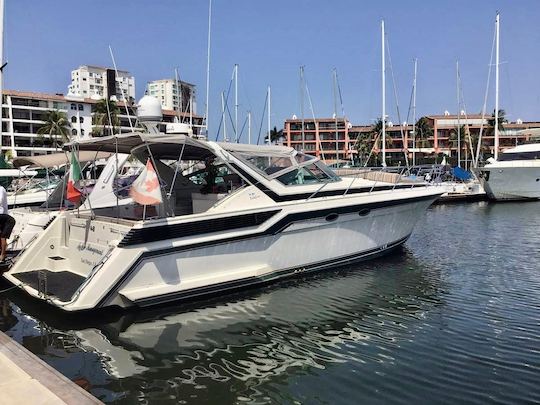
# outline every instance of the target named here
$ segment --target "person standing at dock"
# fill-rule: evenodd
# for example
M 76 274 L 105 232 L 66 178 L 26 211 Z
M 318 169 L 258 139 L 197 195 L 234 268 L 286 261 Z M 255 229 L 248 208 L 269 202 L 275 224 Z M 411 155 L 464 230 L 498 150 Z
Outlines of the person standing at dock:
M 8 214 L 8 210 L 7 193 L 4 187 L 0 185 L 0 249 L 0 263 L 4 261 L 6 256 L 7 244 L 7 240 L 10 236 L 16 222 L 14 218 Z

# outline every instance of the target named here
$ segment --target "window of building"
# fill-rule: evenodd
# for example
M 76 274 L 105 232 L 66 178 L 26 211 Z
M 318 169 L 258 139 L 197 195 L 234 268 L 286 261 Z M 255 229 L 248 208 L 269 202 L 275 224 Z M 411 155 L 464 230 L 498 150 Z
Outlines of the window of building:
M 72 131 L 71 131 L 73 136 L 76 136 L 77 134 L 77 130 L 76 129 L 72 129 Z
M 71 103 L 70 105 L 70 109 L 72 110 L 76 110 L 77 108 L 76 109 L 76 105 L 75 103 Z
M 83 111 L 84 108 L 82 104 L 78 104 L 78 109 L 79 111 Z
M 79 117 L 79 121 L 80 123 L 84 123 L 84 117 Z
M 81 136 L 84 136 L 85 132 L 84 129 L 81 129 Z
M 77 117 L 76 116 L 72 116 L 71 118 L 71 122 L 74 123 L 78 122 L 77 121 Z

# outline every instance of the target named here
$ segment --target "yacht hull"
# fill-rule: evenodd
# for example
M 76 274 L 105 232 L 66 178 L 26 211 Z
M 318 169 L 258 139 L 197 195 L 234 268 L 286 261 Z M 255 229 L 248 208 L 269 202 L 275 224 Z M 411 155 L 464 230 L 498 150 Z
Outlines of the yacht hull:
M 517 200 L 540 199 L 540 167 L 524 167 L 505 167 L 483 168 L 484 176 L 484 187 L 489 199 L 494 200 Z
M 269 282 L 354 261 L 368 259 L 385 253 L 405 242 L 425 210 L 439 195 L 432 190 L 421 195 L 414 190 L 406 190 L 401 197 L 390 201 L 387 196 L 367 202 L 366 197 L 349 197 L 280 205 L 239 215 L 221 216 L 211 219 L 184 221 L 178 224 L 167 222 L 161 226 L 133 228 L 89 218 L 85 219 L 66 214 L 52 223 L 49 230 L 36 241 L 41 251 L 23 255 L 4 277 L 33 295 L 69 311 L 75 311 L 114 306 L 123 307 L 152 305 L 175 300 L 188 299 Z M 118 234 L 124 235 L 122 240 L 106 247 L 100 241 L 110 240 Z M 46 273 L 51 287 L 43 289 L 43 276 L 37 277 L 40 271 Z M 52 263 L 47 267 L 42 264 L 44 256 Z M 177 238 L 170 237 L 182 233 L 188 236 Z M 59 281 L 54 288 L 56 275 Z
M 8 252 L 17 253 L 24 249 L 28 244 L 36 238 L 39 233 L 43 232 L 52 221 L 58 214 L 58 212 L 52 211 L 35 211 L 28 207 L 24 208 L 18 208 L 10 211 L 10 215 L 15 219 L 15 225 L 11 237 L 8 241 Z

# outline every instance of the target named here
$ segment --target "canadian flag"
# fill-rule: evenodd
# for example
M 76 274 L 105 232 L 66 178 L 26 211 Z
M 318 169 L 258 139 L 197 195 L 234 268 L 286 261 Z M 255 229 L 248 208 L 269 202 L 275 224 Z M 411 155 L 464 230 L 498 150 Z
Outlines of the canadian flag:
M 155 170 L 149 158 L 145 167 L 141 173 L 133 183 L 130 189 L 130 195 L 134 201 L 142 205 L 156 205 L 162 203 L 162 198 L 160 184 Z

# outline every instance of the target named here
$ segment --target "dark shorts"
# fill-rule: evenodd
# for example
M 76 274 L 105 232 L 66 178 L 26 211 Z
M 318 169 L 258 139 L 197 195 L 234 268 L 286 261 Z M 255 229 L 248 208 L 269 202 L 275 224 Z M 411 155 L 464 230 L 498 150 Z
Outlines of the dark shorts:
M 0 214 L 0 238 L 6 238 L 6 239 L 10 238 L 13 229 L 16 222 L 14 218 L 11 216 L 7 214 Z

